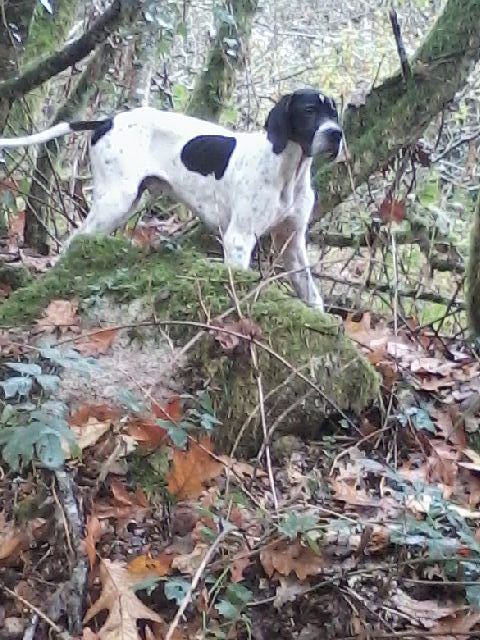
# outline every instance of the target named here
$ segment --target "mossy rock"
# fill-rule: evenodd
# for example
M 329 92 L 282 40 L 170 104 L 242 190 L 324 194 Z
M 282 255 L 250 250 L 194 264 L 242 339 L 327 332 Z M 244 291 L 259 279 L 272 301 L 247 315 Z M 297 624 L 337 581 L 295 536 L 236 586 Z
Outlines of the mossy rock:
M 0 284 L 8 285 L 14 290 L 26 286 L 31 282 L 32 278 L 31 274 L 27 267 L 21 264 L 15 265 L 16 264 L 10 265 L 6 264 L 4 265 L 0 265 Z
M 188 391 L 209 387 L 217 417 L 224 423 L 216 430 L 221 449 L 228 450 L 248 416 L 253 415 L 242 444 L 258 446 L 263 437 L 258 408 L 258 372 L 260 372 L 268 426 L 287 411 L 277 429 L 282 432 L 311 436 L 317 434 L 325 418 L 339 411 L 359 413 L 378 395 L 379 383 L 376 373 L 354 344 L 345 336 L 337 319 L 327 314 L 320 314 L 286 292 L 277 284 L 266 287 L 257 295 L 242 301 L 258 284 L 258 275 L 253 271 L 235 271 L 233 276 L 242 314 L 257 323 L 262 331 L 260 341 L 267 349 L 257 346 L 258 370 L 253 368 L 249 345 L 244 341 L 231 352 L 226 352 L 216 338 L 206 331 L 188 351 L 180 374 Z M 75 297 L 109 296 L 122 304 L 145 296 L 154 303 L 156 318 L 161 321 L 202 322 L 218 316 L 233 306 L 228 271 L 221 262 L 213 262 L 189 249 L 166 247 L 158 252 L 146 254 L 118 239 L 106 238 L 97 239 L 81 238 L 73 242 L 68 252 L 51 271 L 28 286 L 13 293 L 0 310 L 0 324 L 19 325 L 35 318 L 53 297 Z M 181 347 L 199 332 L 199 328 L 191 325 L 166 325 L 172 339 Z M 313 380 L 322 393 L 308 385 L 295 371 Z M 237 320 L 236 315 L 230 314 L 228 321 Z M 296 409 L 287 412 L 294 402 Z

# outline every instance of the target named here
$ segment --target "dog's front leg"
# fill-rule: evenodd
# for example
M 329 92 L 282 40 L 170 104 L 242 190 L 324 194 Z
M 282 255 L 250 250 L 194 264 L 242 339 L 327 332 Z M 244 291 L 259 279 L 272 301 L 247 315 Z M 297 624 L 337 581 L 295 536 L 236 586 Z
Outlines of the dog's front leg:
M 290 279 L 294 289 L 299 297 L 308 305 L 322 312 L 324 311 L 324 305 L 323 300 L 314 282 L 308 262 L 306 246 L 306 226 L 301 229 L 296 229 L 293 221 L 284 220 L 272 233 L 275 249 L 282 253 L 285 270 L 290 273 Z
M 243 230 L 232 221 L 223 237 L 224 261 L 227 266 L 244 269 L 248 269 L 250 262 L 252 252 L 255 245 L 256 239 L 254 234 Z

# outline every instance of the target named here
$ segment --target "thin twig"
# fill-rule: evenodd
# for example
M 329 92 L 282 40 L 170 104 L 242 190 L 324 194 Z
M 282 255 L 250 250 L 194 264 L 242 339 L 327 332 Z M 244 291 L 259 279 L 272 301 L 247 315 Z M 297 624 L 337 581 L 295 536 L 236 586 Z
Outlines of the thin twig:
M 220 522 L 220 532 L 208 550 L 193 578 L 191 585 L 186 594 L 169 628 L 165 637 L 165 640 L 172 640 L 173 635 L 179 624 L 182 616 L 192 599 L 193 593 L 197 586 L 208 564 L 226 535 L 227 531 Z

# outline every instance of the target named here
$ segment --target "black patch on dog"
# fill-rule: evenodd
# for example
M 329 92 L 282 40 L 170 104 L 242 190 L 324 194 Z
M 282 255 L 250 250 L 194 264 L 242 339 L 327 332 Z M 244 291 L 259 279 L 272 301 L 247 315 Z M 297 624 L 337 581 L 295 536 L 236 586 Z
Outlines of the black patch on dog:
M 96 144 L 101 138 L 113 128 L 113 118 L 108 118 L 108 119 L 97 121 L 78 121 L 69 123 L 69 126 L 72 131 L 92 131 L 94 132 L 91 139 L 92 146 Z
M 213 174 L 215 175 L 216 180 L 220 180 L 224 175 L 237 142 L 236 138 L 219 135 L 201 135 L 190 140 L 186 143 L 181 152 L 181 161 L 188 170 L 206 176 Z

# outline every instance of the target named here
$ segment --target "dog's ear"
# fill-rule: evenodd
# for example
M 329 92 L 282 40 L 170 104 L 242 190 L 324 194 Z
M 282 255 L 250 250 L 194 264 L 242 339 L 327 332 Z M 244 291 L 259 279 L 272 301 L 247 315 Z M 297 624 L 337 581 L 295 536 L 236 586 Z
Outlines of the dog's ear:
M 282 97 L 281 99 L 270 112 L 267 118 L 265 125 L 267 132 L 267 136 L 273 147 L 273 152 L 277 154 L 281 153 L 285 148 L 288 142 L 290 131 L 290 117 L 289 108 L 292 95 L 289 94 Z

